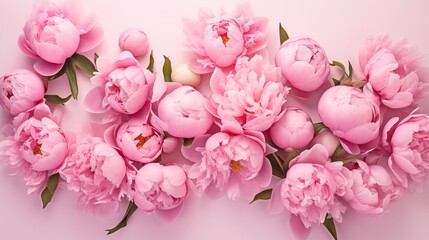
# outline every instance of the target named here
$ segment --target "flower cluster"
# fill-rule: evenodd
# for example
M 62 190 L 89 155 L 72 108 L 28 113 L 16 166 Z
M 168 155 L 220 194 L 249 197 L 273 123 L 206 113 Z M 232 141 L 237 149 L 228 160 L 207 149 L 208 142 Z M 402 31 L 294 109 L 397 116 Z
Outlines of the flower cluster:
M 4 127 L 6 138 L 0 142 L 0 160 L 22 175 L 30 193 L 41 192 L 44 208 L 52 200 L 58 184 L 79 195 L 79 206 L 98 213 L 114 212 L 122 201 L 128 201 L 129 205 L 123 220 L 108 232 L 112 233 L 123 227 L 137 208 L 148 214 L 154 213 L 166 220 L 176 219 L 184 207 L 191 192 L 251 201 L 270 199 L 270 212 L 280 212 L 285 209 L 290 213 L 290 223 L 296 238 L 305 238 L 313 225 L 322 223 L 332 231 L 348 208 L 364 214 L 381 214 L 410 187 L 422 183 L 429 174 L 429 115 L 416 112 L 418 95 L 424 86 L 424 76 L 420 74 L 421 60 L 405 41 L 395 43 L 386 35 L 378 35 L 368 41 L 359 53 L 359 66 L 349 66 L 349 73 L 337 60 L 330 63 L 323 47 L 309 37 L 289 37 L 280 24 L 281 45 L 273 56 L 276 63 L 270 63 L 266 49 L 269 27 L 267 18 L 253 16 L 249 5 L 239 5 L 233 14 L 201 11 L 197 19 L 183 21 L 189 60 L 173 67 L 170 58 L 165 57 L 162 74 L 155 72 L 152 52 L 147 69 L 138 61 L 149 53 L 149 38 L 143 30 L 133 28 L 125 30 L 119 39 L 120 54 L 113 60 L 96 54 L 94 63 L 81 53 L 92 49 L 102 40 L 103 32 L 97 25 L 94 14 L 81 11 L 76 0 L 53 1 L 39 0 L 36 5 L 19 40 L 21 51 L 37 59 L 33 70 L 20 69 L 11 71 L 0 78 L 0 104 L 10 117 L 10 123 Z M 89 76 L 93 86 L 84 99 L 85 108 L 90 114 L 92 127 L 101 129 L 101 137 L 85 127 L 84 134 L 69 133 L 62 128 L 62 107 L 53 105 L 66 103 L 72 96 L 77 100 L 76 66 Z M 46 94 L 51 79 L 67 74 L 72 94 L 66 98 Z M 292 103 L 311 96 L 318 99 L 318 105 L 302 109 Z M 341 76 L 337 80 L 332 68 L 340 68 Z M 358 71 L 364 79 L 353 79 Z M 327 89 L 320 95 L 320 89 Z

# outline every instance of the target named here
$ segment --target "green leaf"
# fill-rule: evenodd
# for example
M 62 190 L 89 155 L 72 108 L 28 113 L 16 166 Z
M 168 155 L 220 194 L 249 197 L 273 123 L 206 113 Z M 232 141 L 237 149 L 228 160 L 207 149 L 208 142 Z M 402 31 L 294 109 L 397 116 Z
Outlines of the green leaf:
M 133 214 L 137 209 L 137 205 L 134 202 L 130 201 L 126 211 L 122 220 L 113 228 L 105 230 L 107 231 L 107 235 L 109 235 L 127 226 L 128 221 Z
M 279 25 L 279 31 L 280 41 L 280 45 L 281 45 L 286 41 L 290 38 L 289 37 L 286 31 L 282 26 L 280 22 Z
M 335 79 L 333 79 L 334 85 L 337 86 L 341 84 L 341 82 L 339 80 Z
M 94 65 L 96 65 L 97 61 L 99 57 L 100 56 L 96 53 L 94 53 Z
M 153 73 L 154 69 L 154 62 L 153 51 L 152 49 L 149 60 L 149 64 L 147 68 L 149 71 Z
M 340 81 L 340 82 L 346 78 L 347 78 L 346 71 L 344 64 L 341 64 L 343 63 L 336 61 L 332 61 L 334 62 L 330 63 L 331 66 L 338 67 L 341 69 L 342 73 L 342 75 L 340 79 L 336 81 Z
M 349 60 L 348 62 L 348 68 L 349 72 L 348 76 L 350 80 L 352 80 L 353 72 L 353 68 Z
M 41 195 L 42 203 L 43 204 L 43 208 L 47 208 L 46 207 L 52 199 L 57 188 L 59 181 L 59 173 L 57 173 L 55 174 L 50 176 L 48 179 L 47 185 L 43 191 Z
M 72 59 L 68 58 L 65 64 L 65 72 L 67 76 L 68 79 L 71 92 L 72 95 L 74 99 L 77 99 L 78 95 L 78 87 L 76 74 L 76 70 L 72 61 Z
M 62 98 L 57 95 L 45 95 L 45 97 L 43 98 L 47 99 L 45 100 L 53 104 L 63 104 L 67 102 L 72 96 L 72 95 L 67 96 L 66 98 Z
M 47 80 L 50 81 L 54 80 L 62 76 L 63 74 L 64 76 L 65 70 L 65 65 L 64 65 L 59 72 L 51 76 L 49 76 L 48 75 Z
M 269 159 L 269 160 L 272 167 L 272 173 L 273 175 L 278 177 L 284 179 L 286 176 L 285 172 L 283 168 L 283 164 L 280 162 L 281 160 L 279 157 L 273 154 L 271 154 L 266 157 Z
M 93 63 L 85 56 L 75 53 L 72 57 L 72 59 L 75 65 L 76 66 L 82 70 L 86 75 L 90 76 L 94 76 L 94 72 L 96 72 L 96 69 Z
M 325 227 L 329 232 L 333 238 L 333 239 L 338 240 L 336 228 L 334 222 L 332 218 L 330 218 L 326 217 L 324 222 L 323 224 Z
M 256 201 L 259 200 L 267 200 L 271 199 L 272 193 L 272 189 L 267 189 L 263 191 L 262 191 L 255 195 L 254 199 L 248 204 L 251 204 Z
M 194 138 L 184 138 L 183 146 L 184 145 L 186 147 L 188 147 L 192 145 Z
M 317 122 L 319 123 L 315 123 L 313 124 L 314 130 L 314 135 L 317 135 L 323 128 L 327 128 L 326 127 L 322 122 Z
M 338 159 L 342 157 L 345 153 L 345 149 L 343 148 L 341 144 L 339 145 L 338 145 L 331 157 L 333 159 Z
M 164 58 L 163 73 L 165 82 L 172 82 L 171 80 L 171 76 L 172 70 L 171 63 L 170 59 L 166 56 L 164 54 Z

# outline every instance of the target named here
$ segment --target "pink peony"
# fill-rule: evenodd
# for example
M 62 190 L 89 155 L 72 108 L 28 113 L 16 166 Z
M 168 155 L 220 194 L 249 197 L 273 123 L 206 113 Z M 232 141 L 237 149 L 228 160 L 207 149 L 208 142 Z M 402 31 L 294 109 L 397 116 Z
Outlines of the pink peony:
M 222 128 L 230 130 L 237 129 L 241 129 L 256 131 L 264 131 L 270 128 L 272 124 L 280 119 L 286 98 L 289 89 L 283 85 L 279 69 L 271 65 L 258 54 L 251 59 L 243 58 L 238 61 L 235 70 L 227 74 L 216 68 L 210 80 L 210 84 L 213 94 L 211 98 L 211 104 L 206 104 L 210 110 L 221 119 Z
M 126 175 L 126 163 L 116 150 L 105 143 L 100 138 L 90 137 L 85 137 L 78 143 L 73 145 L 69 154 L 60 170 L 60 177 L 66 181 L 69 190 L 79 193 L 79 206 L 96 212 L 103 213 L 114 211 L 118 208 L 120 199 L 127 193 L 121 188 Z
M 310 145 L 311 147 L 317 144 L 320 144 L 324 146 L 328 151 L 328 156 L 330 156 L 331 157 L 337 148 L 340 144 L 340 142 L 338 138 L 328 129 L 324 128 L 316 135 L 310 143 Z
M 167 94 L 164 98 L 160 100 L 158 108 L 158 116 L 163 130 L 176 137 L 191 138 L 205 134 L 213 124 L 214 118 L 205 108 L 204 104 L 205 98 L 200 92 L 189 86 L 182 86 Z
M 189 168 L 188 177 L 195 182 L 196 187 L 203 190 L 213 190 L 216 192 L 222 192 L 226 191 L 228 198 L 235 200 L 241 197 L 248 198 L 257 193 L 260 187 L 267 187 L 271 179 L 271 165 L 264 155 L 265 147 L 263 142 L 257 138 L 244 135 L 232 135 L 220 132 L 210 136 L 197 137 L 190 148 L 182 148 L 183 155 L 195 163 Z
M 332 131 L 334 135 L 353 144 L 364 144 L 376 139 L 379 133 L 380 124 L 381 120 L 379 104 L 372 94 L 356 88 L 342 85 L 329 88 L 321 97 L 318 104 L 318 112 L 323 123 Z
M 390 108 L 401 108 L 409 106 L 413 101 L 418 88 L 420 84 L 419 77 L 416 72 L 418 65 L 418 60 L 414 53 L 407 44 L 406 40 L 393 44 L 388 36 L 384 34 L 380 34 L 368 40 L 366 47 L 360 51 L 360 65 L 368 82 L 371 87 L 380 97 L 383 104 Z
M 313 138 L 314 133 L 314 129 L 313 124 L 309 115 L 301 109 L 294 107 L 289 107 L 284 114 L 270 129 L 270 135 L 273 142 L 279 147 L 284 149 L 289 148 L 301 149 L 308 145 Z
M 13 123 L 13 127 L 14 135 L 8 137 L 0 143 L 0 159 L 13 168 L 18 173 L 22 174 L 28 188 L 28 193 L 39 191 L 45 187 L 48 176 L 54 173 L 63 162 L 68 152 L 68 146 L 67 141 L 61 129 L 53 120 L 52 114 L 46 105 L 43 103 L 34 108 L 32 112 L 22 113 L 15 117 Z
M 385 149 L 392 153 L 389 159 L 389 165 L 395 177 L 404 187 L 408 187 L 408 179 L 410 179 L 414 182 L 421 182 L 425 179 L 429 172 L 429 116 L 425 114 L 412 114 L 398 123 L 399 119 L 395 118 L 391 119 L 385 126 L 382 137 L 382 142 Z
M 164 134 L 162 130 L 144 122 L 132 119 L 119 125 L 114 125 L 105 132 L 105 140 L 113 146 L 117 146 L 121 151 L 123 155 L 131 160 L 146 163 L 155 161 L 161 155 L 164 139 Z
M 353 198 L 347 201 L 352 208 L 361 213 L 368 214 L 379 214 L 383 213 L 390 202 L 395 196 L 395 189 L 391 178 L 386 169 L 378 165 L 367 165 L 365 162 L 358 160 L 359 168 L 351 170 L 353 182 L 352 188 L 353 194 Z
M 276 54 L 275 59 L 276 66 L 280 68 L 282 74 L 291 85 L 292 86 L 302 91 L 310 92 L 315 90 L 321 86 L 326 81 L 330 71 L 329 63 L 326 55 L 323 49 L 319 45 L 319 44 L 312 39 L 307 37 L 298 37 L 296 38 L 292 38 L 283 43 Z
M 30 71 L 23 69 L 19 69 L 8 73 L 0 78 L 0 103 L 6 111 L 10 112 L 12 115 L 16 115 L 20 113 L 25 112 L 33 108 L 43 100 L 44 96 L 45 90 L 43 82 L 37 75 Z
M 136 57 L 143 56 L 148 52 L 149 48 L 149 41 L 146 34 L 141 30 L 136 28 L 131 28 L 126 30 L 120 35 L 119 42 L 119 46 L 122 51 L 128 51 L 132 53 L 132 55 Z
M 278 209 L 285 207 L 295 216 L 299 217 L 305 228 L 309 228 L 313 223 L 323 223 L 328 213 L 333 218 L 339 222 L 342 220 L 341 214 L 347 209 L 340 200 L 340 197 L 347 200 L 352 198 L 352 193 L 351 189 L 352 183 L 351 174 L 349 170 L 342 166 L 342 162 L 329 162 L 327 149 L 321 145 L 317 144 L 310 149 L 303 152 L 290 163 L 290 168 L 285 179 L 277 184 L 273 190 L 271 204 L 271 208 Z
M 244 56 L 249 56 L 266 47 L 267 42 L 266 33 L 268 22 L 268 18 L 253 17 L 249 5 L 239 5 L 233 15 L 228 15 L 223 11 L 217 16 L 210 12 L 200 11 L 199 19 L 195 21 L 188 20 L 184 20 L 185 26 L 186 44 L 190 53 L 189 67 L 198 74 L 203 74 L 211 72 L 216 68 L 225 68 L 234 66 L 238 58 Z
M 97 64 L 98 71 L 90 80 L 97 86 L 89 92 L 85 99 L 85 103 L 89 112 L 96 113 L 103 113 L 112 108 L 113 109 L 120 113 L 127 114 L 133 114 L 140 110 L 145 104 L 150 96 L 155 82 L 155 75 L 148 70 L 141 67 L 138 61 L 134 58 L 130 52 L 125 51 L 121 53 L 116 61 L 112 62 L 102 58 L 98 59 Z
M 34 66 L 36 71 L 45 76 L 53 75 L 61 69 L 67 58 L 71 57 L 75 52 L 85 52 L 90 50 L 97 46 L 101 41 L 103 37 L 103 32 L 101 28 L 95 26 L 96 20 L 94 14 L 86 12 L 80 2 L 76 0 L 62 0 L 58 1 L 40 0 L 36 4 L 30 17 L 27 21 L 24 27 L 24 33 L 19 39 L 19 46 L 22 51 L 32 57 L 40 59 Z
M 139 170 L 135 179 L 135 192 L 134 201 L 138 207 L 140 209 L 147 213 L 151 213 L 155 211 L 159 214 L 168 214 L 172 215 L 171 218 L 176 218 L 183 206 L 183 202 L 188 192 L 187 182 L 187 177 L 184 171 L 179 167 L 174 165 L 168 166 L 164 166 L 157 163 L 149 163 Z

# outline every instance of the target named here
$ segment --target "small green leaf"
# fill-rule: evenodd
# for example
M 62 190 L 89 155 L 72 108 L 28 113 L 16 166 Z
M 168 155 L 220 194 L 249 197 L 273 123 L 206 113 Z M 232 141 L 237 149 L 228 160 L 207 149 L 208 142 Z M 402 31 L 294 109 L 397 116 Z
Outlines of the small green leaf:
M 186 147 L 188 147 L 192 145 L 194 138 L 184 138 L 183 146 L 184 145 Z
M 64 65 L 59 72 L 51 76 L 49 76 L 48 75 L 47 80 L 50 81 L 54 80 L 62 76 L 63 74 L 64 76 L 65 70 L 65 65 Z
M 338 67 L 340 68 L 342 73 L 341 78 L 337 81 L 341 81 L 340 82 L 347 78 L 346 71 L 344 64 L 341 64 L 343 63 L 336 61 L 332 61 L 334 62 L 330 63 L 331 66 Z
M 251 204 L 256 201 L 259 200 L 267 200 L 271 199 L 272 193 L 272 189 L 267 189 L 263 191 L 262 191 L 255 195 L 254 199 L 248 204 Z
M 43 191 L 41 195 L 42 202 L 43 206 L 43 208 L 47 208 L 46 207 L 52 199 L 57 188 L 59 181 L 59 174 L 57 173 L 53 175 L 51 175 L 48 179 L 47 185 L 46 187 Z
M 85 56 L 75 53 L 72 57 L 72 59 L 75 65 L 76 66 L 82 70 L 86 75 L 90 76 L 94 76 L 94 72 L 96 72 L 96 69 L 93 63 Z
M 329 232 L 333 238 L 333 239 L 338 240 L 337 233 L 336 229 L 335 224 L 332 218 L 330 218 L 326 217 L 324 222 L 323 224 L 325 227 Z
M 109 235 L 127 226 L 128 221 L 133 214 L 137 209 L 137 205 L 134 202 L 130 201 L 126 211 L 122 220 L 113 228 L 105 230 L 107 231 L 107 235 Z
M 53 104 L 63 104 L 67 102 L 72 96 L 72 95 L 67 96 L 66 98 L 62 98 L 57 95 L 45 95 L 45 97 L 46 101 L 47 101 Z
M 286 176 L 285 172 L 283 168 L 283 164 L 279 158 L 280 157 L 273 155 L 275 154 L 271 154 L 266 157 L 269 159 L 269 160 L 272 167 L 272 173 L 273 175 L 278 177 L 284 179 Z
M 77 99 L 78 95 L 78 87 L 76 74 L 76 70 L 72 61 L 72 59 L 68 58 L 65 64 L 65 72 L 67 76 L 68 79 L 71 92 L 72 95 L 74 99 Z
M 341 84 L 341 82 L 339 80 L 335 79 L 333 79 L 334 85 L 337 86 Z
M 349 60 L 348 62 L 348 68 L 349 72 L 348 76 L 351 81 L 352 81 L 353 72 L 353 68 Z
M 98 64 L 97 63 L 98 58 L 99 60 L 99 55 L 96 53 L 94 53 L 94 65 Z
M 166 56 L 164 54 L 164 58 L 163 73 L 165 82 L 172 82 L 171 80 L 171 76 L 172 70 L 171 63 L 170 59 Z
M 345 149 L 343 148 L 341 144 L 340 145 L 339 144 L 332 155 L 332 159 L 338 159 L 342 157 L 345 153 Z
M 153 51 L 152 49 L 149 60 L 149 64 L 147 68 L 149 71 L 153 73 L 154 69 L 154 62 Z
M 279 31 L 280 41 L 280 45 L 281 45 L 286 41 L 290 38 L 289 37 L 286 31 L 282 26 L 280 22 L 279 25 Z
M 323 128 L 327 128 L 326 127 L 322 122 L 317 122 L 319 123 L 315 123 L 313 124 L 314 130 L 314 135 L 317 135 Z

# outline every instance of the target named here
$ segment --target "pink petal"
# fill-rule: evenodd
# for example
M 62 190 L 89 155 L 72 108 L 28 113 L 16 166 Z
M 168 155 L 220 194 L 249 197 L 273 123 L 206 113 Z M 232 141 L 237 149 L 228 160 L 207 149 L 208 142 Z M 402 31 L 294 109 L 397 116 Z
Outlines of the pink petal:
M 183 145 L 182 144 L 181 151 L 184 157 L 191 161 L 196 162 L 200 162 L 202 157 L 202 153 L 196 150 L 198 148 L 204 148 L 207 141 L 210 137 L 212 135 L 203 135 L 195 138 L 194 139 L 191 145 L 192 146 L 187 147 Z
M 339 138 L 341 146 L 342 146 L 347 153 L 354 155 L 358 155 L 360 153 L 360 149 L 358 145 L 350 142 L 344 139 L 340 138 Z
M 85 34 L 81 35 L 80 36 L 80 43 L 77 52 L 86 52 L 93 49 L 94 48 L 99 45 L 102 41 L 104 36 L 104 32 L 102 28 L 98 27 L 94 27 L 92 30 Z
M 38 58 L 38 56 L 31 48 L 28 44 L 26 40 L 24 35 L 22 35 L 19 37 L 18 44 L 19 48 L 26 54 L 34 58 Z
M 296 240 L 303 240 L 307 239 L 311 231 L 311 229 L 306 228 L 303 223 L 301 219 L 297 216 L 293 214 L 290 214 L 290 226 L 293 234 Z
M 265 159 L 262 166 L 262 167 L 258 173 L 258 174 L 255 179 L 255 180 L 259 186 L 263 188 L 267 187 L 270 183 L 272 178 L 272 168 L 270 163 L 268 159 L 266 157 Z
M 54 75 L 60 71 L 64 65 L 65 64 L 56 64 L 47 62 L 41 59 L 33 65 L 33 67 L 37 73 L 38 73 L 43 76 L 50 76 Z
M 91 113 L 104 113 L 108 110 L 107 108 L 103 108 L 102 103 L 103 98 L 105 97 L 105 93 L 103 85 L 99 87 L 96 87 L 89 91 L 84 100 L 84 105 L 86 110 Z

